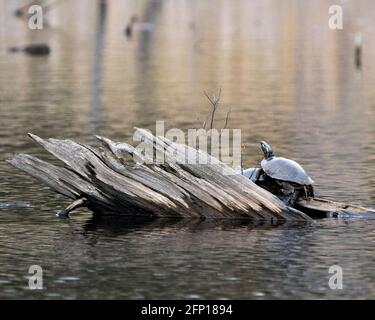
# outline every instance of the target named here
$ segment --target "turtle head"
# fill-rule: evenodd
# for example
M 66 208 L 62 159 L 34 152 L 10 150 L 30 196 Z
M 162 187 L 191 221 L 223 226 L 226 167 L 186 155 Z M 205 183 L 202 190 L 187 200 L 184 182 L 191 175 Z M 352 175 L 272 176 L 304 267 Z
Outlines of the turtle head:
M 262 150 L 264 154 L 265 159 L 267 159 L 273 157 L 273 151 L 270 145 L 265 142 L 266 141 L 261 141 L 260 144 Z

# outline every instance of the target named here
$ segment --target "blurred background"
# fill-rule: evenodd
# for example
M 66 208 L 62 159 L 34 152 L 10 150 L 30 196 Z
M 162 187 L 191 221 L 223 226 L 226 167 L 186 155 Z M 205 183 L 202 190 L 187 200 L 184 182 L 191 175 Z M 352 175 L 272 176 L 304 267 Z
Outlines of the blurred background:
M 224 122 L 227 110 L 231 108 L 229 127 L 242 129 L 242 139 L 245 144 L 244 163 L 247 167 L 257 165 L 262 156 L 258 146 L 259 140 L 266 140 L 273 146 L 276 153 L 298 161 L 316 182 L 316 194 L 375 207 L 375 2 L 371 0 L 303 0 L 204 0 L 69 0 L 51 1 L 44 18 L 44 30 L 29 30 L 28 16 L 16 17 L 14 12 L 29 2 L 18 0 L 0 0 L 0 160 L 5 159 L 15 152 L 29 153 L 44 158 L 49 157 L 25 135 L 28 131 L 44 137 L 72 138 L 81 142 L 96 143 L 93 134 L 104 135 L 115 140 L 132 142 L 133 126 L 155 129 L 155 120 L 166 120 L 166 129 L 174 127 L 184 129 L 199 127 L 210 107 L 202 91 L 214 92 L 222 88 L 221 103 L 218 120 Z M 27 201 L 30 205 L 27 216 L 37 224 L 44 220 L 46 235 L 58 225 L 51 214 L 64 205 L 65 199 L 48 191 L 33 180 L 0 161 L 0 201 Z M 20 226 L 26 210 L 2 209 L 1 214 L 4 254 L 10 254 L 10 246 L 19 247 L 27 225 Z M 328 9 L 333 3 L 343 7 L 343 30 L 330 30 Z M 47 44 L 51 50 L 49 55 L 31 55 L 24 52 L 10 52 L 9 48 L 41 43 Z M 372 227 L 365 232 L 360 224 L 357 231 L 368 237 L 367 246 L 374 242 Z M 365 285 L 371 270 L 357 288 L 371 296 L 374 290 Z M 356 37 L 362 37 L 360 65 L 356 64 Z M 368 264 L 374 246 L 359 261 Z M 272 288 L 261 297 L 278 297 Z M 330 254 L 335 252 L 346 239 L 340 239 L 338 246 L 332 245 Z M 7 260 L 7 270 L 14 266 L 14 260 Z M 227 297 L 243 297 L 236 290 Z M 260 279 L 268 275 L 258 270 Z M 292 297 L 297 293 L 291 289 L 288 294 Z M 23 245 L 19 252 L 29 252 Z M 355 269 L 364 265 L 350 265 Z

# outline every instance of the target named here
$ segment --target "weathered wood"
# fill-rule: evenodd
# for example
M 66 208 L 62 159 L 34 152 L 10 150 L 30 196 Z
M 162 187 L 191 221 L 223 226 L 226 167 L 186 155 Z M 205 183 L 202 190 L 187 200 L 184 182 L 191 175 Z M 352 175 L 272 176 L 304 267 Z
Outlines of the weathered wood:
M 142 129 L 136 129 L 138 134 L 142 136 L 145 144 L 152 148 L 152 154 L 143 154 L 134 147 L 125 143 L 117 143 L 103 137 L 97 137 L 103 146 L 99 148 L 77 143 L 71 140 L 43 139 L 35 135 L 29 134 L 31 138 L 64 163 L 66 167 L 56 166 L 28 155 L 16 155 L 8 162 L 43 182 L 55 191 L 75 200 L 63 213 L 67 214 L 79 206 L 86 206 L 90 209 L 101 214 L 148 215 L 158 217 L 239 218 L 273 221 L 296 220 L 311 221 L 310 217 L 299 211 L 288 207 L 275 196 L 256 185 L 248 179 L 236 173 L 225 164 L 205 153 L 187 146 L 174 143 L 163 137 L 156 137 Z M 191 164 L 185 163 L 186 154 L 192 159 L 198 158 L 206 160 L 205 164 Z M 154 153 L 164 154 L 164 163 L 157 163 L 151 161 Z
M 65 217 L 69 216 L 70 212 L 71 212 L 78 208 L 85 207 L 86 207 L 87 199 L 85 198 L 81 198 L 77 200 L 76 200 L 67 207 L 64 209 L 58 212 L 57 216 L 64 217 Z
M 314 198 L 306 200 L 299 200 L 296 204 L 296 208 L 303 211 L 307 213 L 311 216 L 315 218 L 320 218 L 332 216 L 337 216 L 341 215 L 346 216 L 348 215 L 353 217 L 361 215 L 375 215 L 375 210 L 370 208 L 363 207 L 358 205 L 343 203 L 327 199 L 317 198 Z

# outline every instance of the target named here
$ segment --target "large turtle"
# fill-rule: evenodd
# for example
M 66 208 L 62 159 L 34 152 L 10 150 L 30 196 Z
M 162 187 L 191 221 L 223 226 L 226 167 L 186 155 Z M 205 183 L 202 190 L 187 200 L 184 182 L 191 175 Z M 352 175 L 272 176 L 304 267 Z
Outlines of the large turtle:
M 259 171 L 256 183 L 275 194 L 288 205 L 293 206 L 296 201 L 301 197 L 309 198 L 314 196 L 314 193 L 312 185 L 314 182 L 307 174 L 303 168 L 296 162 L 286 158 L 274 156 L 271 146 L 264 141 L 259 142 L 265 158 L 261 161 L 261 170 Z

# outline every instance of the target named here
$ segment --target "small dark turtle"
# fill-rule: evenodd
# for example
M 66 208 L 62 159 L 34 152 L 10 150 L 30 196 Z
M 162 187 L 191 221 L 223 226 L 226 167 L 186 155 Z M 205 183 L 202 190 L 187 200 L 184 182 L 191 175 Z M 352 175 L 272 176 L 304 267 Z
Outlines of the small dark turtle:
M 314 196 L 313 188 L 312 185 L 314 182 L 307 174 L 303 168 L 295 161 L 281 157 L 274 156 L 272 148 L 264 140 L 259 143 L 264 154 L 264 158 L 261 162 L 261 167 L 264 174 L 259 180 L 259 184 L 274 193 L 288 205 L 294 205 L 295 201 L 302 196 L 306 197 L 306 198 Z

